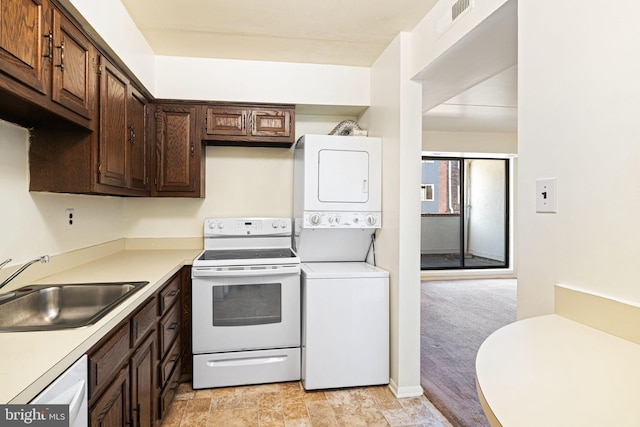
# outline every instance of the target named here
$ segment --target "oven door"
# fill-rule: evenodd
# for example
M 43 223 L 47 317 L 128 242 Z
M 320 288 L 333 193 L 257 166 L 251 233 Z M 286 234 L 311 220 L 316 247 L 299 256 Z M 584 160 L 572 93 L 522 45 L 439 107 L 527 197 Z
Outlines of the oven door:
M 300 265 L 289 266 L 256 266 L 239 268 L 200 267 L 194 266 L 192 270 L 192 325 L 193 343 L 192 348 L 194 354 L 263 349 L 298 347 L 300 343 Z

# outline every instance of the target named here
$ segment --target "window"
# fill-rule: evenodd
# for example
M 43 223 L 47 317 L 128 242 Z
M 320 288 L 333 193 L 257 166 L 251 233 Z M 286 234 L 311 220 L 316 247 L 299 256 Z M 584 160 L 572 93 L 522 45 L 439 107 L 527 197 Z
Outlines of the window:
M 451 158 L 423 157 L 422 162 L 421 205 L 421 269 L 508 268 L 508 222 L 509 164 L 507 159 Z
M 421 201 L 433 201 L 434 199 L 434 185 L 432 184 L 422 184 L 421 187 Z

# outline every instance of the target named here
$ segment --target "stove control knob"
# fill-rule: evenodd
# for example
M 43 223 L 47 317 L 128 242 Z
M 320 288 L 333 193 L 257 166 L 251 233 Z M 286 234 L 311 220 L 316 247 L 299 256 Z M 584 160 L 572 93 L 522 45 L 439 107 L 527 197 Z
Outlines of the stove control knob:
M 367 214 L 365 218 L 367 225 L 372 226 L 376 224 L 376 220 L 377 221 L 375 216 L 371 214 Z
M 218 228 L 218 229 L 222 230 L 224 227 L 224 225 L 221 221 L 220 224 L 219 222 L 217 226 Z
M 280 227 L 284 229 L 287 228 L 287 221 L 284 221 L 284 219 L 281 223 Z
M 278 228 L 278 223 L 277 221 L 273 221 L 272 226 L 274 229 Z
M 215 229 L 215 223 L 213 222 L 209 222 L 208 224 L 208 228 L 211 229 Z
M 313 225 L 315 226 L 320 224 L 321 220 L 321 219 L 319 214 L 312 214 L 309 218 L 309 222 Z
M 334 218 L 333 217 L 329 217 L 328 220 L 328 221 L 331 225 L 334 221 Z
M 338 215 L 335 219 L 336 224 L 339 224 L 340 222 L 340 218 Z
M 353 222 L 354 224 L 358 224 L 359 222 L 359 218 L 356 216 L 353 217 Z

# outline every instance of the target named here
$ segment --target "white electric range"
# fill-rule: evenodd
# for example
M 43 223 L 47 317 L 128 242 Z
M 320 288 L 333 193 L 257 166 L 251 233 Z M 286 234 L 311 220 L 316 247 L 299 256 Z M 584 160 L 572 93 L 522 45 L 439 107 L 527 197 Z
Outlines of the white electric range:
M 300 326 L 301 322 L 300 303 L 300 259 L 291 249 L 291 220 L 287 218 L 206 218 L 204 224 L 204 250 L 192 263 L 192 285 L 193 389 L 300 380 Z

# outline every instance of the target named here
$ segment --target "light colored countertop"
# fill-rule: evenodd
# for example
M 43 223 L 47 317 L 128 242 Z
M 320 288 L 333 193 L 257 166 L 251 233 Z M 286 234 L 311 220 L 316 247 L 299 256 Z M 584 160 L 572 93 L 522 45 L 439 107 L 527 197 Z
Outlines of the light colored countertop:
M 114 327 L 124 319 L 185 265 L 190 265 L 200 250 L 185 249 L 183 250 L 144 250 L 122 251 L 58 273 L 34 282 L 39 284 L 109 282 L 122 281 L 148 281 L 149 285 L 134 294 L 95 324 L 84 328 L 53 331 L 0 333 L 0 403 L 11 403 L 18 404 L 27 403 L 85 353 Z
M 554 314 L 518 321 L 494 332 L 480 347 L 476 361 L 476 372 L 479 395 L 492 426 L 516 427 L 591 426 L 640 426 L 640 345 Z

